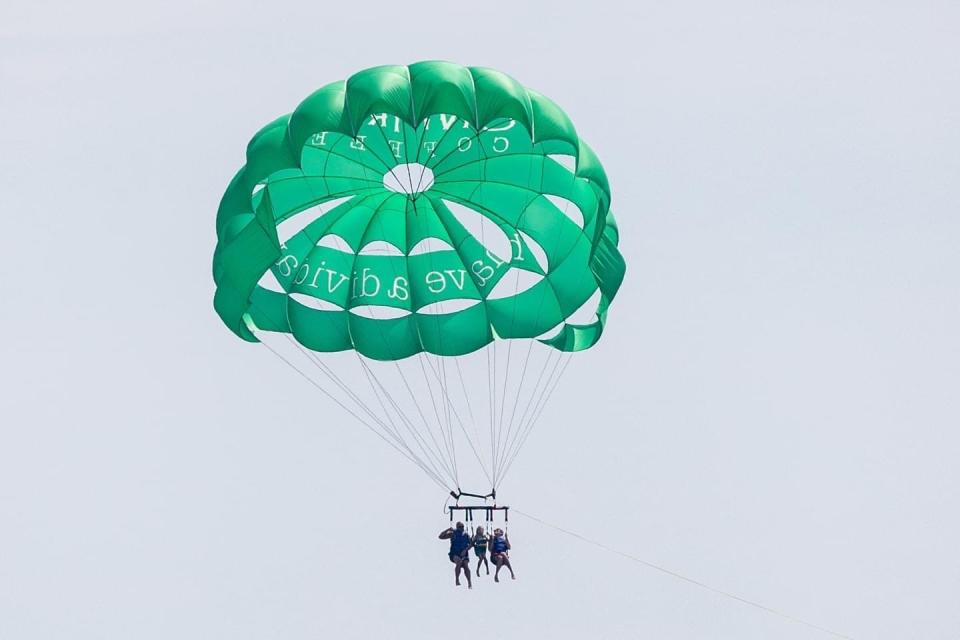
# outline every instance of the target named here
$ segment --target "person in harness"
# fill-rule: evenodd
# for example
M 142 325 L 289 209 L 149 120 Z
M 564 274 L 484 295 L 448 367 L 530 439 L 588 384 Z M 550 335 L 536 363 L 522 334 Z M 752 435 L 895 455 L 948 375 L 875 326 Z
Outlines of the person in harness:
M 451 561 L 455 566 L 455 582 L 456 586 L 460 586 L 460 577 L 461 571 L 465 574 L 468 585 L 468 588 L 472 589 L 471 575 L 469 568 L 469 552 L 472 542 L 470 535 L 464 529 L 464 524 L 461 522 L 457 522 L 454 528 L 447 528 L 439 534 L 439 539 L 450 539 L 450 547 L 448 555 Z
M 495 582 L 499 582 L 499 574 L 502 567 L 506 566 L 511 573 L 511 579 L 515 579 L 515 575 L 509 560 L 508 552 L 512 548 L 509 540 L 502 529 L 496 528 L 493 537 L 489 542 L 489 546 L 491 554 L 490 559 L 494 564 L 496 568 L 494 576 Z
M 489 536 L 486 535 L 483 526 L 478 526 L 472 540 L 473 548 L 478 561 L 476 572 L 479 577 L 481 565 L 486 566 L 486 574 L 490 575 L 489 567 L 489 563 L 486 556 L 490 540 Z

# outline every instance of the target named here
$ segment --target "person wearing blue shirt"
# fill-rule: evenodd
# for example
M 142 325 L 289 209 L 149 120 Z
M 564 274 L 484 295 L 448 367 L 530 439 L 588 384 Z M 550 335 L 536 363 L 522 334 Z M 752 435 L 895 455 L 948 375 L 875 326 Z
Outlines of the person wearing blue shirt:
M 457 522 L 454 528 L 447 528 L 439 534 L 439 539 L 450 539 L 450 547 L 448 555 L 450 560 L 455 566 L 455 585 L 460 586 L 460 577 L 461 571 L 465 574 L 468 585 L 468 588 L 472 589 L 471 575 L 469 567 L 469 551 L 472 545 L 472 540 L 470 535 L 465 532 L 463 522 Z
M 510 563 L 508 551 L 512 548 L 509 539 L 501 528 L 495 528 L 493 536 L 489 543 L 490 550 L 491 554 L 490 559 L 496 567 L 494 578 L 495 582 L 499 582 L 499 573 L 503 565 L 507 567 L 511 575 L 511 579 L 515 579 L 515 575 Z

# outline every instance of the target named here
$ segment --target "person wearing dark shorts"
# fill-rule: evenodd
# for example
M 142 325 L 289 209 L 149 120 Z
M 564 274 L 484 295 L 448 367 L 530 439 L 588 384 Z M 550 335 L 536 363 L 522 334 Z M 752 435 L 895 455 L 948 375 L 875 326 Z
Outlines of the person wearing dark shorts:
M 460 577 L 461 571 L 465 574 L 468 585 L 468 588 L 472 589 L 471 575 L 469 567 L 469 552 L 472 542 L 471 536 L 465 532 L 463 522 L 457 522 L 454 528 L 447 528 L 439 534 L 439 539 L 450 539 L 450 548 L 448 554 L 449 559 L 455 566 L 455 584 L 460 587 Z

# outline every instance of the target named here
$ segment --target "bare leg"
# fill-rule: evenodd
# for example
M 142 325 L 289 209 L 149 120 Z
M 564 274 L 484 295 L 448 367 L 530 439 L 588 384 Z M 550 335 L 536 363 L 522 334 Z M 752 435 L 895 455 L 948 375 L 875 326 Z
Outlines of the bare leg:
M 502 554 L 498 554 L 494 560 L 496 568 L 494 576 L 494 581 L 499 583 L 499 573 L 503 565 L 503 558 Z
M 461 564 L 462 564 L 463 570 L 468 584 L 468 588 L 472 589 L 471 573 L 469 566 L 469 561 L 468 557 L 464 557 Z
M 456 586 L 460 586 L 460 577 L 462 566 L 461 562 L 457 561 L 455 564 L 455 582 Z
M 515 575 L 508 557 L 504 556 L 503 563 L 508 569 L 510 571 L 511 579 L 515 579 Z

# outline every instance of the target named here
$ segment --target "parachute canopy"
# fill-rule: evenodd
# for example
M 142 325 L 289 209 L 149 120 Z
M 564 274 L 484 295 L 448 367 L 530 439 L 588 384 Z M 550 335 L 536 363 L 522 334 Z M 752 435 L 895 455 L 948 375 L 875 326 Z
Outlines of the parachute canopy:
M 293 111 L 262 128 L 247 145 L 246 162 L 230 183 L 219 206 L 213 272 L 216 287 L 214 308 L 230 330 L 247 341 L 257 341 L 267 332 L 284 335 L 340 389 L 338 402 L 445 486 L 459 489 L 455 444 L 458 426 L 493 487 L 538 416 L 560 364 L 551 354 L 584 350 L 597 342 L 625 270 L 610 206 L 610 189 L 602 165 L 558 105 L 498 71 L 443 62 L 425 62 L 372 68 L 317 90 Z M 343 377 L 338 365 L 320 361 L 319 355 L 353 352 L 376 402 L 363 400 L 357 383 Z M 494 343 L 486 356 L 485 384 L 465 383 L 461 358 Z M 401 379 L 393 389 L 377 376 L 376 361 L 395 363 Z M 416 390 L 399 363 L 417 360 L 426 386 Z M 533 345 L 549 353 L 538 378 L 534 366 L 524 393 Z M 521 372 L 511 362 L 512 343 L 519 338 L 529 343 Z M 489 395 L 484 417 L 477 417 L 484 402 L 469 400 L 474 387 Z M 454 365 L 464 393 L 458 395 L 447 388 Z M 509 341 L 508 356 L 497 364 L 496 342 Z M 489 421 L 489 442 L 482 443 L 478 424 Z M 413 403 L 403 407 L 396 389 L 404 387 Z M 436 421 L 420 405 L 429 392 Z
M 256 340 L 251 327 L 291 333 L 304 347 L 323 352 L 353 349 L 375 360 L 399 360 L 423 351 L 439 355 L 464 355 L 498 338 L 537 338 L 563 351 L 581 350 L 596 343 L 624 272 L 606 176 L 594 153 L 579 139 L 569 118 L 552 102 L 497 71 L 425 61 L 408 66 L 379 66 L 318 90 L 289 114 L 265 126 L 248 144 L 246 165 L 234 177 L 223 198 L 217 218 L 218 243 L 214 258 L 215 308 L 229 328 L 244 339 Z M 563 322 L 599 291 L 595 320 L 578 326 Z

